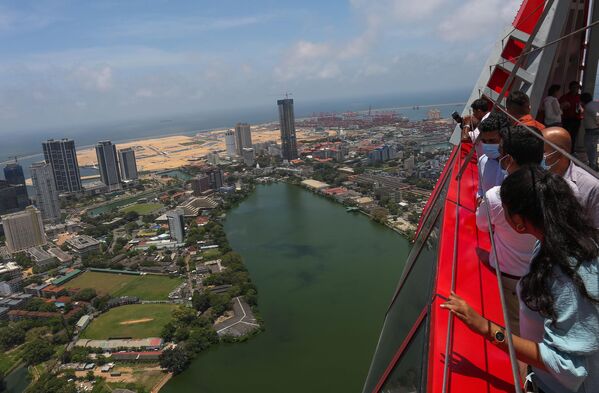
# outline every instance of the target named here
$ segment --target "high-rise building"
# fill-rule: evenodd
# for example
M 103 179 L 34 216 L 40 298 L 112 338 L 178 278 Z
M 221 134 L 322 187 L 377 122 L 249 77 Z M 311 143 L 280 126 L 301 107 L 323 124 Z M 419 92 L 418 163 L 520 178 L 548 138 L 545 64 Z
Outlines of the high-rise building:
M 13 202 L 16 206 L 16 210 L 20 210 L 25 208 L 30 204 L 27 192 L 27 188 L 25 183 L 25 179 L 22 167 L 16 163 L 8 163 L 4 168 L 4 174 L 6 181 L 12 188 L 11 193 L 14 192 L 14 198 Z M 0 209 L 0 214 L 3 214 L 1 210 Z M 0 206 L 2 203 L 0 200 Z
M 25 178 L 24 174 L 23 169 L 19 164 L 15 163 L 8 163 L 4 168 L 4 175 L 5 179 L 9 184 L 14 185 L 19 185 L 17 184 L 25 185 Z
M 237 155 L 236 146 L 236 139 L 234 131 L 230 130 L 228 130 L 225 134 L 226 154 L 230 157 Z
M 166 213 L 168 221 L 169 231 L 171 239 L 176 241 L 179 243 L 184 243 L 185 230 L 184 213 L 183 209 L 176 209 Z
M 76 192 L 82 189 L 80 174 L 74 141 L 69 139 L 55 140 L 51 139 L 42 143 L 45 162 L 52 166 L 54 180 L 59 193 L 64 192 Z
M 246 123 L 237 123 L 235 127 L 235 131 L 236 149 L 238 156 L 242 156 L 243 148 L 252 148 L 251 130 L 250 125 Z
M 254 166 L 255 162 L 255 158 L 254 149 L 252 148 L 244 148 L 242 152 L 242 157 L 245 165 L 250 167 Z
M 101 141 L 96 144 L 96 152 L 101 181 L 108 187 L 110 191 L 121 188 L 121 180 L 117 161 L 116 146 L 109 141 Z
M 118 150 L 120 170 L 122 180 L 134 180 L 138 179 L 138 174 L 136 162 L 135 151 L 131 148 L 127 148 Z
M 207 157 L 207 162 L 212 165 L 216 165 L 220 164 L 220 157 L 218 153 L 219 152 L 214 151 L 209 153 L 208 153 L 206 157 Z
M 223 186 L 224 184 L 224 176 L 223 172 L 220 168 L 216 167 L 212 167 L 204 172 L 209 176 L 211 189 L 212 188 L 216 190 L 217 190 Z
M 24 211 L 1 216 L 2 223 L 6 239 L 6 245 L 9 252 L 14 253 L 32 247 L 46 244 L 46 238 L 43 225 L 42 216 L 39 210 L 33 206 L 28 206 Z
M 282 158 L 289 161 L 298 158 L 294 113 L 293 99 L 287 99 L 278 100 L 277 102 L 279 110 L 280 127 L 282 146 Z
M 51 165 L 44 162 L 31 164 L 30 170 L 34 191 L 35 205 L 40 211 L 44 220 L 54 223 L 59 222 L 61 217 L 59 195 L 54 182 L 53 174 Z
M 210 177 L 206 174 L 199 174 L 201 175 L 197 175 L 191 182 L 191 185 L 193 192 L 194 195 L 199 196 L 203 193 L 213 188 L 211 186 Z
M 26 186 L 22 185 L 12 185 L 4 180 L 0 180 L 0 214 L 6 214 L 16 212 L 23 209 L 29 205 L 29 201 L 26 190 Z

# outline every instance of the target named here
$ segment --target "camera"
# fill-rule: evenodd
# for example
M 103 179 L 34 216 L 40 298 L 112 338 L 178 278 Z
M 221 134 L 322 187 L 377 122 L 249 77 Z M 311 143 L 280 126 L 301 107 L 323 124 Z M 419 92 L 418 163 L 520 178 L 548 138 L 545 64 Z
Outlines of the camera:
M 454 111 L 451 115 L 451 116 L 454 120 L 457 123 L 461 125 L 463 124 L 463 119 L 457 111 Z

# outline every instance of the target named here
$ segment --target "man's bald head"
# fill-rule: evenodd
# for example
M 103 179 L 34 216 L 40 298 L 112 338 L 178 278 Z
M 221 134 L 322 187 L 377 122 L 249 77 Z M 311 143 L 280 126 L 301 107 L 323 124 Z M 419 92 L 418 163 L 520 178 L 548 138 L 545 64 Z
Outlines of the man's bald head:
M 571 149 L 571 143 L 572 145 L 571 137 L 568 131 L 561 127 L 548 127 L 543 130 L 542 133 L 545 139 L 553 143 L 559 147 L 569 152 Z M 547 145 L 552 152 L 554 149 Z
M 550 171 L 561 176 L 563 176 L 570 164 L 570 160 L 557 151 L 546 142 L 544 145 L 544 160 Z M 542 131 L 543 137 L 548 141 L 554 144 L 569 153 L 572 144 L 571 137 L 567 130 L 561 127 L 548 127 Z

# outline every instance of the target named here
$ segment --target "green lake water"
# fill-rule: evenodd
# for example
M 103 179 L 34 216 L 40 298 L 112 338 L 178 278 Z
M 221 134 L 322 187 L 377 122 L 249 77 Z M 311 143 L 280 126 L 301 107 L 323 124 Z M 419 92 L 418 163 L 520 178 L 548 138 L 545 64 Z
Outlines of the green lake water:
M 280 184 L 258 186 L 253 194 L 228 214 L 225 226 L 231 246 L 242 255 L 259 292 L 259 309 L 265 322 L 266 331 L 244 343 L 219 345 L 199 355 L 186 371 L 172 379 L 161 391 L 165 393 L 261 393 L 270 392 L 303 393 L 360 392 L 362 388 L 377 341 L 385 312 L 409 251 L 409 243 L 393 231 L 357 213 L 346 213 L 344 207 L 296 186 Z

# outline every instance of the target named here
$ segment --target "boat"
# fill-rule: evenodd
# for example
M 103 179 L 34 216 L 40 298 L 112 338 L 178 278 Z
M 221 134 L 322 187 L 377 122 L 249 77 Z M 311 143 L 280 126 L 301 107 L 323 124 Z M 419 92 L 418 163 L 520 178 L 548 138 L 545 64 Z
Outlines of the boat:
M 473 332 L 440 306 L 453 290 L 485 317 L 505 326 L 496 272 L 479 260 L 477 249 L 490 251 L 490 234 L 477 231 L 475 217 L 478 176 L 476 154 L 471 143 L 460 142 L 460 132 L 457 126 L 450 140 L 455 146 L 423 211 L 412 248 L 386 313 L 381 333 L 363 388 L 362 393 L 426 392 L 440 393 L 463 392 L 521 392 L 522 388 L 513 357 Z M 590 29 L 599 22 L 599 2 L 588 0 L 524 0 L 515 12 L 515 19 L 497 41 L 473 89 L 463 112 L 466 116 L 473 100 L 484 97 L 494 102 L 496 110 L 504 110 L 505 98 L 510 91 L 521 90 L 529 95 L 534 117 L 549 86 L 555 83 L 565 87 L 572 80 L 582 81 L 583 91 L 594 91 L 599 55 L 599 29 Z
M 346 208 L 346 212 L 358 212 L 359 210 L 359 208 L 354 206 L 350 206 Z

